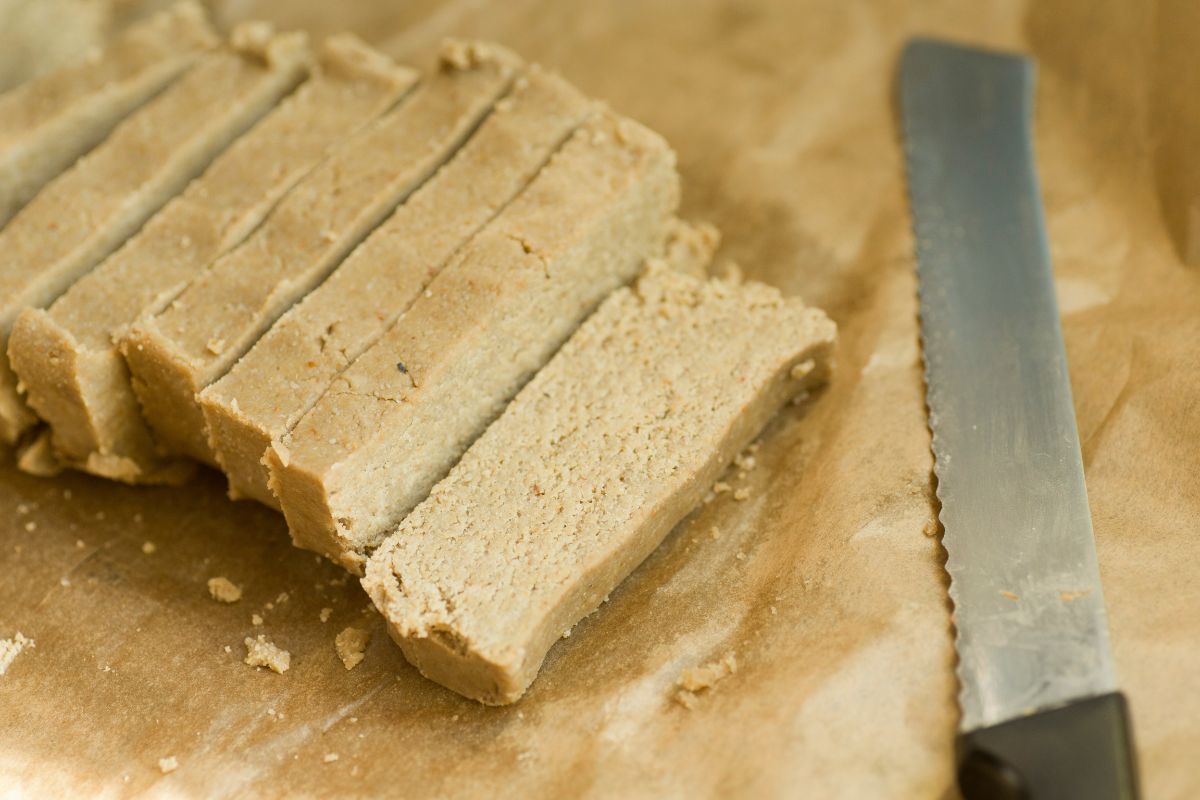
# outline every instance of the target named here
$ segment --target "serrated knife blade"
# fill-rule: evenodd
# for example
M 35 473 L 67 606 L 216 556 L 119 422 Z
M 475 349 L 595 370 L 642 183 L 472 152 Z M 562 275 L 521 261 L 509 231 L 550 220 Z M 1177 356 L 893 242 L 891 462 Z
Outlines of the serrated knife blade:
M 969 796 L 1073 798 L 1137 797 L 1125 702 L 1117 687 L 1032 147 L 1033 63 L 1024 57 L 921 39 L 910 42 L 902 55 L 899 90 L 918 265 L 919 299 L 927 398 L 956 637 L 960 691 L 960 784 Z

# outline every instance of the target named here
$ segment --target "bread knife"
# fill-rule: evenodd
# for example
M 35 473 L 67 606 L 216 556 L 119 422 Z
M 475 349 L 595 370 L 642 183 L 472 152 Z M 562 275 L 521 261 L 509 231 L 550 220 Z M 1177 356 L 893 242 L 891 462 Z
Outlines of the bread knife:
M 1122 799 L 1139 797 L 1128 705 L 1117 686 L 1034 159 L 1031 127 L 1035 70 L 1029 58 L 919 38 L 908 43 L 901 58 L 899 92 L 915 238 L 927 404 L 952 602 L 959 685 L 958 781 L 966 798 Z

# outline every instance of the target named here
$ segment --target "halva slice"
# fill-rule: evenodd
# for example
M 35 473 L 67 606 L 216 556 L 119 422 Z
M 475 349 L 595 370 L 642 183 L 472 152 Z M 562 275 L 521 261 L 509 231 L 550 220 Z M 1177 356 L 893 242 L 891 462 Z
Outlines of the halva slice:
M 392 328 L 347 368 L 296 426 L 268 451 L 272 490 L 278 496 L 296 545 L 321 553 L 360 574 L 366 556 L 452 466 L 466 448 L 605 296 L 634 277 L 648 258 L 662 252 L 680 196 L 674 153 L 658 135 L 613 113 L 603 113 L 580 128 L 520 195 L 462 248 Z
M 0 342 L 7 353 L 7 339 L 17 315 L 25 308 L 46 306 L 138 230 L 146 220 L 186 186 L 224 148 L 260 118 L 302 80 L 308 69 L 309 53 L 303 33 L 269 37 L 261 24 L 251 23 L 235 32 L 232 46 L 209 53 L 175 83 L 120 124 L 108 139 L 44 188 L 0 233 Z M 0 439 L 12 441 L 35 420 L 18 393 L 17 381 L 6 356 L 0 359 Z
M 520 64 L 515 56 L 495 46 L 450 44 L 436 74 L 397 109 L 341 144 L 335 154 L 293 189 L 252 236 L 205 271 L 161 313 L 135 323 L 120 341 L 143 412 L 163 450 L 215 464 L 196 393 L 226 372 L 282 313 L 321 282 L 365 236 L 452 156 L 509 87 Z
M 634 288 L 623 288 L 610 297 L 475 443 L 427 499 L 406 517 L 370 559 L 363 583 L 406 656 L 426 677 L 488 705 L 518 700 L 534 678 L 549 648 L 606 597 L 698 502 L 715 479 L 786 401 L 824 378 L 836 327 L 823 313 L 764 285 L 701 280 L 675 271 L 652 267 Z
M 324 392 L 337 375 L 396 321 L 465 241 L 504 207 L 531 179 L 586 116 L 592 104 L 564 80 L 534 67 L 521 79 L 512 94 L 501 101 L 465 146 L 339 266 L 323 284 L 281 317 L 226 375 L 199 395 L 218 462 L 228 476 L 231 497 L 250 497 L 278 508 L 277 500 L 268 488 L 263 456 L 272 439 L 284 435 Z
M 28 404 L 53 427 L 53 444 L 61 459 L 95 474 L 131 482 L 148 482 L 178 471 L 162 466 L 132 390 L 126 366 L 113 341 L 115 334 L 144 315 L 160 312 L 203 268 L 245 239 L 289 190 L 327 156 L 336 144 L 386 111 L 416 84 L 417 72 L 395 64 L 349 35 L 331 38 L 323 45 L 316 74 L 211 164 L 208 170 L 147 223 L 136 236 L 75 284 L 46 310 L 28 308 L 18 319 L 8 345 L 13 366 L 26 389 Z
M 115 125 L 192 65 L 199 54 L 219 43 L 198 2 L 183 2 L 130 27 L 103 50 L 80 55 L 80 60 L 18 87 L 0 97 L 0 228 L 46 184 L 107 136 Z

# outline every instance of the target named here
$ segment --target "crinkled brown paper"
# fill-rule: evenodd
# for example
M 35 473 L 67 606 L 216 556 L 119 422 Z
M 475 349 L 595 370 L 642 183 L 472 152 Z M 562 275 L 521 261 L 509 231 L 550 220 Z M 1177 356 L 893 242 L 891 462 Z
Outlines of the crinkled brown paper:
M 727 235 L 724 251 L 749 273 L 824 306 L 841 326 L 836 377 L 806 408 L 785 411 L 766 433 L 745 503 L 723 496 L 688 519 L 603 607 L 554 648 L 529 696 L 512 708 L 484 708 L 423 680 L 388 640 L 365 595 L 337 569 L 289 546 L 281 518 L 251 503 L 229 503 L 215 473 L 185 490 L 134 490 L 75 475 L 48 481 L 0 470 L 0 639 L 19 631 L 37 640 L 0 679 L 0 788 L 34 797 L 75 794 L 499 796 L 940 798 L 952 796 L 952 745 L 957 719 L 950 614 L 930 486 L 931 461 L 919 363 L 912 248 L 892 90 L 899 47 L 915 31 L 1033 52 L 1039 60 L 1037 150 L 1096 533 L 1120 678 L 1132 702 L 1147 798 L 1200 797 L 1200 272 L 1179 262 L 1160 209 L 1151 142 L 1179 135 L 1150 89 L 1164 78 L 1154 37 L 1172 29 L 1147 1 L 903 2 L 563 2 L 524 0 L 408 4 L 391 12 L 376 3 L 219 2 L 223 20 L 260 12 L 322 32 L 353 27 L 394 54 L 422 63 L 446 33 L 494 38 L 564 72 L 582 87 L 663 132 L 680 153 L 687 216 L 715 221 Z M 681 671 L 733 653 L 740 668 L 685 708 L 669 700 Z M 283 676 L 243 665 L 243 638 L 260 633 L 292 653 L 291 669 Z M 374 632 L 362 664 L 348 673 L 335 653 L 334 636 L 351 624 Z M 241 602 L 226 606 L 209 599 L 205 581 L 223 575 L 245 588 Z M 174 756 L 179 769 L 164 776 L 157 760 Z

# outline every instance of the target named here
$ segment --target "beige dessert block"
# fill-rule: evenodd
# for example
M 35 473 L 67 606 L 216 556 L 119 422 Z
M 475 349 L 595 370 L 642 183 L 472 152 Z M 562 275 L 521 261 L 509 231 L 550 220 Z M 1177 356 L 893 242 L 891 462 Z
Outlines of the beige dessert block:
M 272 483 L 297 545 L 324 554 L 360 574 L 366 555 L 419 502 L 506 404 L 607 294 L 633 278 L 648 257 L 661 253 L 672 223 L 679 190 L 674 155 L 660 136 L 607 112 L 578 130 L 523 193 L 462 249 L 394 326 L 337 378 L 316 405 L 267 453 Z
M 222 469 L 229 475 L 231 496 L 253 498 L 278 508 L 278 502 L 268 488 L 263 456 L 272 439 L 284 435 L 315 402 L 343 369 L 376 340 L 421 293 L 457 249 L 518 194 L 587 115 L 593 104 L 564 80 L 533 67 L 459 152 L 338 267 L 329 279 L 279 319 L 229 373 L 200 393 L 211 442 Z
M 504 704 L 517 700 L 533 680 L 549 648 L 606 597 L 698 502 L 722 471 L 788 399 L 824 377 L 836 327 L 824 314 L 763 285 L 701 280 L 678 272 L 652 268 L 635 288 L 621 288 L 589 319 L 372 557 L 363 582 L 407 658 L 430 679 L 486 704 Z
M 29 405 L 52 426 L 54 447 L 63 460 L 93 473 L 130 482 L 158 481 L 178 471 L 161 463 L 131 387 L 125 363 L 114 343 L 114 334 L 143 316 L 160 312 L 205 266 L 246 239 L 283 196 L 330 153 L 335 144 L 383 113 L 416 84 L 417 72 L 398 66 L 352 37 L 339 35 L 322 47 L 318 72 L 216 160 L 206 172 L 146 224 L 140 233 L 75 284 L 46 310 L 28 308 L 16 321 L 9 343 L 11 363 L 26 389 Z
M 453 155 L 510 85 L 520 62 L 506 51 L 489 45 L 448 45 L 436 75 L 399 108 L 341 145 L 335 154 L 293 190 L 248 241 L 214 263 L 163 312 L 134 324 L 120 344 L 133 377 L 133 387 L 161 448 L 215 464 L 196 393 L 226 372 L 286 309 L 314 288 L 366 235 Z
M 132 27 L 104 50 L 85 54 L 75 63 L 33 80 L 0 97 L 0 227 L 42 187 L 100 141 L 126 116 L 186 70 L 204 50 L 214 47 L 218 41 L 197 2 L 183 2 Z
M 260 118 L 305 77 L 311 59 L 303 34 L 272 35 L 260 23 L 250 23 L 236 31 L 232 46 L 208 54 L 181 79 L 118 126 L 105 142 L 44 188 L 0 233 L 0 339 L 7 353 L 7 339 L 17 315 L 25 308 L 45 306 L 132 235 L 146 220 L 188 184 L 224 148 Z M 19 394 L 16 378 L 6 357 L 0 359 L 0 437 L 11 442 L 35 420 Z

